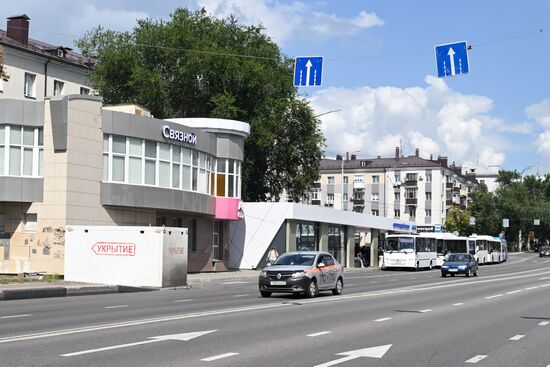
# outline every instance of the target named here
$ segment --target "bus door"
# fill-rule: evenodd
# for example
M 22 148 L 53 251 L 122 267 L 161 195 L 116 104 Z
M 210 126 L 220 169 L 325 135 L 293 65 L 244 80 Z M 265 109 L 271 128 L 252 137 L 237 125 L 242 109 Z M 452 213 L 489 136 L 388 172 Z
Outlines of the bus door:
M 468 243 L 468 253 L 475 257 L 477 261 L 476 251 L 476 244 L 475 240 L 469 240 Z

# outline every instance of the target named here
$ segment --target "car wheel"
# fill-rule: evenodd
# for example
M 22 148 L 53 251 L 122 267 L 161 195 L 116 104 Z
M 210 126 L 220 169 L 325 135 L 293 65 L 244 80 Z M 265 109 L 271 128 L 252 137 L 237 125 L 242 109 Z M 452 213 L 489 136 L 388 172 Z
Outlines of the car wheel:
M 473 273 L 474 277 L 477 277 L 478 275 L 478 269 L 475 269 L 477 270 Z
M 442 273 L 441 276 L 442 277 L 446 277 L 447 274 L 446 273 Z
M 318 291 L 317 283 L 315 279 L 312 279 L 310 282 L 308 287 L 305 292 L 306 297 L 311 298 L 315 297 L 317 295 Z
M 333 289 L 332 290 L 333 295 L 341 295 L 343 291 L 343 283 L 342 278 L 338 278 L 335 288 Z
M 271 297 L 272 293 L 273 292 L 264 291 L 260 291 L 262 297 L 268 298 L 266 297 Z
M 456 275 L 454 273 L 449 275 L 451 275 L 451 277 L 453 277 Z
M 466 274 L 465 273 L 466 277 L 470 277 L 471 275 L 471 270 L 472 269 L 468 268 Z

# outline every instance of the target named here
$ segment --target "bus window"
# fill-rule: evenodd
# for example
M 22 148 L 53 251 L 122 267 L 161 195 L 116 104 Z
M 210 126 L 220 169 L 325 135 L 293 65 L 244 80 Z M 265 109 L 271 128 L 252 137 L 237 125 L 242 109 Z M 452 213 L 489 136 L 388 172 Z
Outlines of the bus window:
M 444 251 L 444 243 L 443 239 L 437 239 L 437 243 L 436 247 L 437 251 L 437 254 L 442 255 L 443 255 Z
M 469 252 L 471 255 L 475 255 L 476 250 L 475 249 L 476 244 L 475 241 L 471 240 L 469 242 L 468 240 L 469 246 Z

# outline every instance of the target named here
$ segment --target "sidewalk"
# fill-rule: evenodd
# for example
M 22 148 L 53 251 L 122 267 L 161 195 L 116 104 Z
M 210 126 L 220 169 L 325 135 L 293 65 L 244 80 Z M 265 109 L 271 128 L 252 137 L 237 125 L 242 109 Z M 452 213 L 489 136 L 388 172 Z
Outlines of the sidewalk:
M 0 301 L 24 299 L 73 296 L 84 295 L 91 295 L 149 291 L 163 290 L 158 288 L 138 287 L 72 282 L 61 280 L 58 281 L 44 282 L 37 281 L 35 282 L 0 284 Z M 199 273 L 188 274 L 187 279 L 187 286 L 177 287 L 168 287 L 165 289 L 183 288 L 187 288 L 213 281 L 244 279 L 250 280 L 258 277 L 260 270 L 232 270 L 225 272 Z M 344 273 L 349 273 L 368 272 L 374 270 L 373 268 L 346 268 Z

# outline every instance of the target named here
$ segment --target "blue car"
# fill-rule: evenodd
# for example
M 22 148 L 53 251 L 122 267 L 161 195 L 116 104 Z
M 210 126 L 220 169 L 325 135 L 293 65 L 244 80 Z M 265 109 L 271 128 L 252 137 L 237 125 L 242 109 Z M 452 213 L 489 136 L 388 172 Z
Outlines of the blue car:
M 471 275 L 476 276 L 478 275 L 478 264 L 474 256 L 467 253 L 455 253 L 448 255 L 441 267 L 441 276 L 446 277 L 449 273 L 452 277 L 456 274 L 465 274 L 467 278 Z

